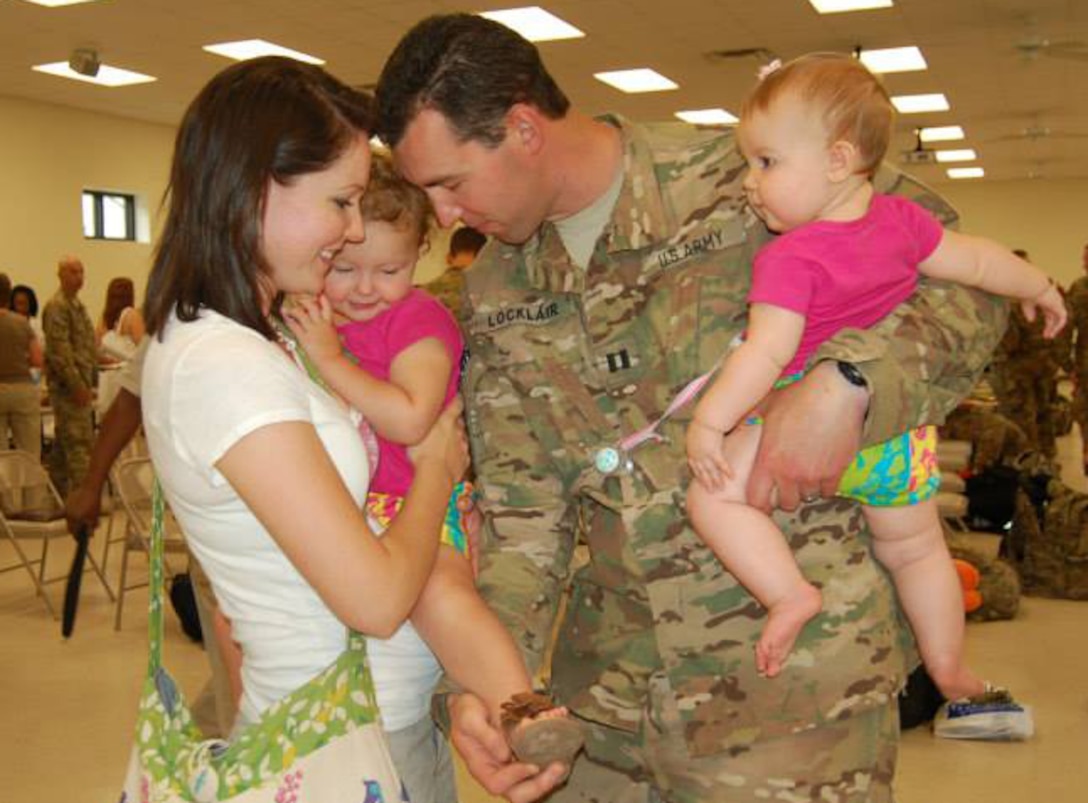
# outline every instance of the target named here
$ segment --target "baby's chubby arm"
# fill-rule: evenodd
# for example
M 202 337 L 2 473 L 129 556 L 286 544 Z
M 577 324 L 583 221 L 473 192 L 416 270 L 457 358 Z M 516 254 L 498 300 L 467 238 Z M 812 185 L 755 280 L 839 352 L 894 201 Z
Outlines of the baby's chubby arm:
M 1053 338 L 1066 323 L 1067 313 L 1063 298 L 1049 277 L 1041 270 L 992 240 L 946 230 L 938 246 L 928 258 L 919 264 L 919 271 L 926 276 L 948 280 L 1019 300 L 1028 321 L 1033 320 L 1040 310 L 1045 318 L 1044 337 Z
M 750 306 L 747 332 L 744 342 L 727 356 L 719 373 L 696 407 L 687 435 L 688 460 L 695 477 L 711 490 L 717 490 L 732 473 L 722 454 L 722 437 L 729 431 L 770 392 L 775 382 L 796 353 L 804 330 L 805 317 L 796 312 L 767 304 L 755 303 Z
M 390 441 L 410 446 L 419 443 L 437 419 L 442 409 L 453 363 L 442 343 L 434 338 L 424 338 L 399 353 L 392 361 L 389 381 L 383 381 L 351 361 L 344 353 L 332 322 L 332 310 L 325 296 L 314 298 L 297 298 L 284 312 L 284 317 L 326 383 L 364 416 L 378 434 Z

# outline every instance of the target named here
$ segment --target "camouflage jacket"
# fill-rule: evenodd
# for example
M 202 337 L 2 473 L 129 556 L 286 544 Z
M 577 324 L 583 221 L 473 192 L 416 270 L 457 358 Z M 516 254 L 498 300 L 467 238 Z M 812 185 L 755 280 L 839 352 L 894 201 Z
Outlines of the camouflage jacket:
M 1070 369 L 1071 339 L 1067 333 L 1072 329 L 1072 324 L 1067 325 L 1059 335 L 1049 340 L 1043 336 L 1044 321 L 1041 315 L 1036 317 L 1035 321 L 1028 321 L 1019 306 L 1015 305 L 1010 313 L 1005 334 L 995 352 L 993 361 L 995 368 L 1015 374 L 1033 376 L 1051 376 L 1060 368 Z
M 457 268 L 449 268 L 440 276 L 423 285 L 424 289 L 450 310 L 456 320 L 460 323 L 462 300 L 462 290 L 464 283 L 465 269 Z
M 869 555 L 861 511 L 852 502 L 833 500 L 776 516 L 808 577 L 823 588 L 824 612 L 807 627 L 785 672 L 771 683 L 756 676 L 752 648 L 763 623 L 761 608 L 705 547 L 685 520 L 686 464 L 683 439 L 690 406 L 659 427 L 664 439 L 635 449 L 630 472 L 604 477 L 594 469 L 594 452 L 656 419 L 686 382 L 715 366 L 744 325 L 752 255 L 769 236 L 746 206 L 741 186 L 743 164 L 730 133 L 673 124 L 641 126 L 610 118 L 624 133 L 626 177 L 612 217 L 585 271 L 572 264 L 553 225 L 547 224 L 523 247 L 489 243 L 467 276 L 466 315 L 471 356 L 464 382 L 473 455 L 487 520 L 479 587 L 521 646 L 532 672 L 545 660 L 564 588 L 573 583 L 552 659 L 552 691 L 580 717 L 635 731 L 651 673 L 667 672 L 694 756 L 712 754 L 762 738 L 805 729 L 886 702 L 905 678 L 909 644 L 886 579 Z M 1005 306 L 991 297 L 946 285 L 927 284 L 911 303 L 870 332 L 844 332 L 815 355 L 858 362 L 875 390 L 865 438 L 874 443 L 924 421 L 938 422 L 972 386 L 1000 335 Z M 898 176 L 884 176 L 880 185 L 914 196 L 950 223 L 956 214 L 930 193 Z M 587 544 L 590 561 L 571 576 L 572 553 L 577 542 Z
M 76 297 L 69 298 L 59 289 L 46 305 L 42 315 L 45 340 L 45 356 L 46 376 L 50 389 L 69 395 L 81 387 L 94 389 L 97 363 L 97 348 L 94 327 L 82 302 Z
M 1068 326 L 1073 330 L 1074 339 L 1073 356 L 1073 371 L 1082 376 L 1088 372 L 1088 275 L 1074 281 L 1067 292 L 1066 301 L 1071 320 Z

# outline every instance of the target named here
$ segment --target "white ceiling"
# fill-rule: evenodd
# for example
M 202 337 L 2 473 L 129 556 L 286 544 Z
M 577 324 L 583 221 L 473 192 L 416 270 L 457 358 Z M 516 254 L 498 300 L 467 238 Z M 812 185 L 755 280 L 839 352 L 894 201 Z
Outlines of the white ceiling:
M 588 38 L 540 44 L 546 64 L 580 109 L 591 112 L 612 110 L 640 120 L 670 119 L 677 110 L 718 106 L 734 110 L 752 83 L 760 61 L 752 56 L 719 61 L 707 57 L 711 51 L 761 47 L 786 59 L 809 51 L 866 49 L 918 45 L 929 63 L 928 71 L 889 75 L 885 82 L 893 94 L 945 92 L 952 111 L 899 117 L 894 153 L 913 147 L 915 126 L 958 124 L 967 129 L 968 141 L 944 147 L 974 147 L 989 179 L 1088 177 L 1088 0 L 898 0 L 892 9 L 821 16 L 804 0 L 550 0 L 540 4 L 586 32 Z M 203 44 L 243 38 L 262 38 L 326 58 L 328 69 L 351 84 L 371 84 L 400 35 L 420 17 L 444 11 L 507 9 L 518 2 L 480 2 L 478 6 L 443 0 L 105 0 L 51 10 L 19 0 L 0 0 L 0 94 L 161 123 L 176 124 L 191 96 L 228 61 L 200 50 Z M 75 47 L 95 47 L 106 63 L 159 77 L 153 84 L 110 89 L 31 72 L 30 65 L 66 59 Z M 592 79 L 592 72 L 648 65 L 681 84 L 678 91 L 627 96 Z M 1083 59 L 1059 56 L 1056 48 L 1031 58 L 1016 45 L 1042 41 L 1084 44 Z M 930 182 L 942 182 L 946 165 L 920 165 L 910 169 Z

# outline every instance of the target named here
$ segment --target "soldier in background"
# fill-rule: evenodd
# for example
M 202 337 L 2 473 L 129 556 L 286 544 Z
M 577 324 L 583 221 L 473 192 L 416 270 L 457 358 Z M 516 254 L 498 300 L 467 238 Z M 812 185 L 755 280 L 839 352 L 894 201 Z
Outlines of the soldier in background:
M 93 438 L 93 409 L 97 348 L 93 324 L 78 294 L 84 284 L 84 266 L 76 256 L 64 256 L 58 263 L 59 289 L 45 306 L 43 314 L 43 328 L 45 336 L 45 363 L 50 402 L 54 413 L 55 431 L 49 458 L 49 470 L 53 482 L 62 496 L 81 483 L 89 465 L 90 449 Z
M 455 319 L 460 323 L 462 298 L 465 272 L 471 265 L 479 252 L 487 242 L 487 237 L 472 227 L 462 226 L 454 231 L 450 237 L 448 252 L 446 257 L 447 269 L 443 274 L 425 285 L 424 289 L 447 307 L 453 314 Z
M 999 403 L 998 411 L 1008 419 L 1019 424 L 1027 437 L 1030 447 L 1051 458 L 1056 454 L 1056 426 L 1053 413 L 1056 396 L 1058 370 L 1064 365 L 1059 350 L 1067 340 L 1060 340 L 1060 336 L 1050 341 L 1042 336 L 1044 321 L 1040 315 L 1033 321 L 1027 320 L 1018 304 L 1014 304 L 1010 313 L 1008 327 L 991 364 L 990 380 Z M 1027 261 L 1029 256 L 1025 250 L 1018 249 L 1013 252 Z
M 1029 440 L 1021 427 L 1000 413 L 982 406 L 964 403 L 951 412 L 939 430 L 940 439 L 969 441 L 973 446 L 969 468 L 973 474 L 981 473 L 990 467 L 1000 464 L 1011 465 L 1016 459 L 1030 448 Z
M 1074 384 L 1073 418 L 1079 426 L 1084 444 L 1083 461 L 1088 474 L 1088 275 L 1079 277 L 1071 286 L 1067 293 L 1067 305 L 1070 311 L 1073 331 L 1072 369 L 1071 374 Z M 1082 268 L 1088 274 L 1088 244 L 1086 244 L 1082 254 Z
M 493 237 L 466 277 L 465 320 L 471 356 L 463 386 L 486 531 L 478 583 L 482 594 L 517 638 L 532 672 L 550 667 L 553 694 L 583 722 L 587 749 L 551 800 L 755 801 L 780 798 L 890 801 L 899 738 L 895 699 L 909 663 L 893 595 L 860 536 L 864 522 L 854 505 L 839 499 L 807 502 L 798 514 L 777 516 L 807 576 L 824 587 L 825 611 L 804 630 L 793 660 L 773 682 L 757 677 L 752 649 L 762 624 L 762 611 L 691 530 L 681 509 L 688 481 L 683 432 L 691 411 L 664 412 L 686 383 L 715 366 L 731 340 L 743 331 L 752 255 L 770 236 L 744 203 L 744 165 L 732 133 L 675 124 L 641 125 L 611 115 L 596 120 L 575 111 L 543 66 L 536 48 L 503 26 L 472 14 L 434 16 L 416 25 L 398 45 L 378 80 L 379 130 L 404 175 L 428 191 L 443 226 L 461 219 Z M 781 508 L 795 510 L 802 494 L 833 487 L 859 447 L 942 417 L 971 386 L 989 357 L 1004 304 L 961 287 L 923 283 L 920 293 L 872 331 L 845 334 L 825 343 L 810 374 L 768 402 L 762 446 L 750 488 L 753 503 L 769 508 L 773 489 Z M 476 697 L 456 693 L 447 699 L 454 743 L 483 787 L 519 803 L 550 793 L 564 769 L 511 763 L 505 741 Z M 914 195 L 946 223 L 955 217 L 948 205 L 902 177 L 886 172 L 877 177 L 878 189 Z M 572 573 L 574 546 L 587 543 L 590 562 Z M 660 438 L 630 439 L 655 422 Z M 566 613 L 555 628 L 568 580 L 572 587 Z

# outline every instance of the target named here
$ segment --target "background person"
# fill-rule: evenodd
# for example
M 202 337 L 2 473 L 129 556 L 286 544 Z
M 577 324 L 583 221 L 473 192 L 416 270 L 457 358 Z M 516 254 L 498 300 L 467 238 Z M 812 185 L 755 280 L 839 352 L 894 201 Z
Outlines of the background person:
M 49 454 L 48 466 L 52 481 L 63 498 L 70 489 L 79 485 L 87 471 L 93 432 L 93 405 L 96 380 L 97 348 L 93 325 L 78 294 L 84 284 L 84 266 L 76 256 L 64 256 L 58 263 L 59 289 L 46 305 L 42 317 L 45 336 L 45 376 L 54 417 L 54 435 Z
M 26 285 L 14 285 L 9 306 L 11 310 L 28 318 L 32 329 L 40 342 L 44 345 L 44 335 L 40 318 L 38 316 L 39 306 L 36 294 L 33 289 Z
M 34 334 L 26 317 L 9 309 L 12 291 L 11 279 L 6 273 L 0 273 L 0 449 L 8 449 L 9 435 L 14 448 L 30 453 L 38 461 L 41 456 L 41 400 L 39 388 L 32 378 L 31 369 L 41 369 L 43 362 L 41 342 Z
M 533 673 L 543 665 L 568 579 L 573 585 L 550 665 L 553 694 L 585 724 L 586 752 L 553 799 L 757 801 L 782 796 L 891 801 L 898 737 L 895 697 L 910 660 L 888 582 L 869 557 L 858 510 L 836 499 L 777 517 L 807 575 L 824 586 L 826 609 L 798 640 L 806 660 L 788 666 L 773 685 L 761 680 L 748 656 L 760 628 L 759 608 L 691 531 L 679 506 L 688 482 L 682 442 L 689 411 L 670 416 L 633 449 L 634 436 L 658 420 L 685 383 L 711 369 L 743 327 L 751 256 L 769 235 L 743 202 L 743 165 L 732 134 L 675 124 L 637 125 L 612 115 L 596 120 L 576 112 L 542 65 L 536 48 L 503 26 L 473 15 L 442 15 L 420 21 L 398 44 L 378 80 L 379 130 L 405 177 L 427 190 L 441 224 L 462 220 L 499 241 L 484 248 L 466 279 L 469 362 L 463 386 L 487 532 L 478 586 L 521 646 Z M 781 506 L 792 511 L 801 498 L 833 487 L 858 448 L 942 415 L 968 390 L 987 360 L 1003 318 L 999 302 L 944 284 L 925 290 L 873 332 L 852 331 L 824 345 L 812 372 L 771 400 L 749 494 L 756 505 L 767 506 L 773 489 Z M 520 802 L 551 791 L 563 773 L 514 764 L 481 702 L 462 694 L 451 698 L 452 739 L 486 789 Z M 924 189 L 886 172 L 875 183 L 880 190 L 924 196 Z M 587 542 L 591 561 L 571 576 L 574 544 Z M 955 214 L 928 194 L 926 202 L 948 223 Z
M 1047 338 L 1044 333 L 1044 321 L 1037 317 L 1029 321 L 1021 309 L 1014 304 L 1005 334 L 995 352 L 989 375 L 998 403 L 998 411 L 1021 427 L 1028 439 L 1031 448 L 1053 459 L 1056 453 L 1057 426 L 1054 417 L 1054 406 L 1057 396 L 1057 372 L 1070 361 L 1061 353 L 1070 351 L 1069 337 Z M 1028 259 L 1027 251 L 1020 249 L 1013 252 L 1023 259 Z
M 1083 462 L 1085 471 L 1088 475 L 1088 414 L 1088 275 L 1084 275 L 1073 282 L 1067 293 L 1067 304 L 1073 321 L 1074 337 L 1071 375 L 1074 383 L 1073 417 L 1080 429 L 1083 445 Z M 1088 274 L 1088 242 L 1082 251 L 1082 268 Z
M 142 315 L 135 305 L 134 285 L 131 279 L 123 277 L 116 277 L 109 282 L 103 313 L 96 328 L 96 335 L 101 353 L 111 361 L 123 361 L 131 359 L 144 335 L 145 329 Z
M 446 260 L 447 268 L 442 275 L 432 280 L 425 285 L 427 292 L 436 298 L 452 312 L 456 320 L 460 320 L 462 296 L 465 272 L 469 268 L 479 252 L 487 242 L 486 236 L 469 226 L 461 226 L 451 233 Z

